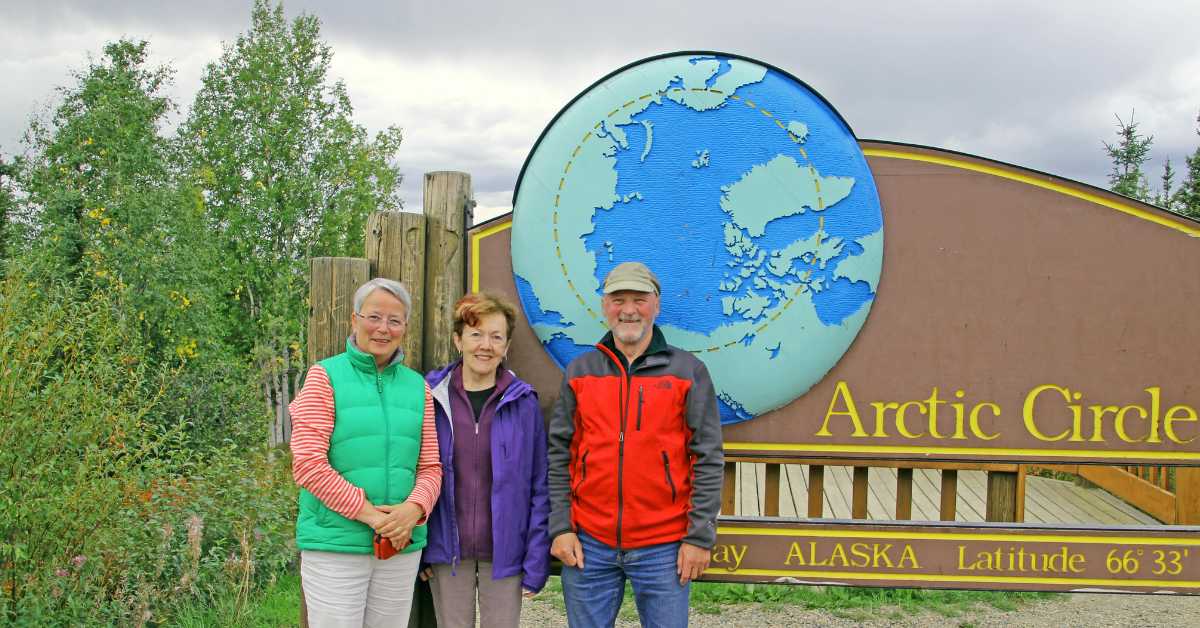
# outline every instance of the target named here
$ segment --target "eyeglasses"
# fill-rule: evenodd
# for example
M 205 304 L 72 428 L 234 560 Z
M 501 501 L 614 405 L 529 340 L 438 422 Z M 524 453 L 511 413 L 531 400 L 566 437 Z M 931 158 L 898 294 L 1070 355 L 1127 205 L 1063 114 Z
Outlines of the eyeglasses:
M 371 328 L 376 329 L 386 324 L 387 328 L 391 331 L 396 331 L 402 329 L 406 324 L 406 320 L 395 318 L 386 318 L 378 314 L 373 314 L 365 315 L 358 313 L 353 314 L 364 321 Z

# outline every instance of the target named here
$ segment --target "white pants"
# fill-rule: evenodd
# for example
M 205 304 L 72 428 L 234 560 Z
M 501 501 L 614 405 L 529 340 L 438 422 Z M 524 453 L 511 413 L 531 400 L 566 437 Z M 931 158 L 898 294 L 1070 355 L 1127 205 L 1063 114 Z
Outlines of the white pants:
M 404 627 L 408 625 L 415 580 L 420 563 L 422 551 L 398 554 L 382 561 L 369 554 L 353 554 L 306 550 L 301 552 L 301 575 L 310 628 L 379 628 Z

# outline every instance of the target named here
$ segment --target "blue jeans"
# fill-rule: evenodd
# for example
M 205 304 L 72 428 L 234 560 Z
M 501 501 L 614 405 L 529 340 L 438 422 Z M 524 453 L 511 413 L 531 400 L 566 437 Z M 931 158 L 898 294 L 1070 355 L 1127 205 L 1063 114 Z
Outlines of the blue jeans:
M 602 543 L 586 533 L 579 532 L 583 553 L 584 569 L 563 566 L 561 576 L 569 627 L 575 628 L 613 627 L 622 601 L 626 577 L 631 582 L 642 627 L 687 627 L 690 583 L 680 586 L 677 570 L 677 560 L 680 543 L 676 542 L 628 550 L 617 550 Z

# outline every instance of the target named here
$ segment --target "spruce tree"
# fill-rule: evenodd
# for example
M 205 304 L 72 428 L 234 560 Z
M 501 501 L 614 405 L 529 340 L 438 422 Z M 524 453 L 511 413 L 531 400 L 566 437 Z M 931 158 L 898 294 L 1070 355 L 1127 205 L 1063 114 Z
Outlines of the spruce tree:
M 1154 194 L 1154 204 L 1165 209 L 1172 210 L 1175 202 L 1173 195 L 1174 180 L 1176 173 L 1171 164 L 1169 156 L 1164 162 L 1163 173 L 1160 179 L 1161 185 L 1159 191 Z
M 1131 113 L 1128 124 L 1116 115 L 1119 141 L 1115 145 L 1103 141 L 1106 152 L 1112 161 L 1112 170 L 1109 176 L 1110 189 L 1114 192 L 1146 202 L 1151 202 L 1152 198 L 1147 180 L 1142 168 L 1149 157 L 1149 153 L 1153 143 L 1153 136 L 1144 136 L 1138 130 L 1138 124 Z
M 1173 198 L 1175 208 L 1182 214 L 1200 220 L 1200 146 L 1196 150 L 1192 155 L 1185 158 L 1186 168 L 1183 181 Z M 1200 135 L 1200 113 L 1197 117 L 1197 134 Z

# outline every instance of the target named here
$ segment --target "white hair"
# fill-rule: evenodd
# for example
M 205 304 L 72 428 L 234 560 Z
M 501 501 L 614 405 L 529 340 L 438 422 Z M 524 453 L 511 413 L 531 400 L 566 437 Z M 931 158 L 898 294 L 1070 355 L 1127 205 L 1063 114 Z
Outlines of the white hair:
M 353 298 L 354 313 L 361 313 L 361 308 L 367 297 L 377 289 L 382 289 L 398 299 L 405 307 L 405 318 L 407 322 L 411 309 L 411 296 L 402 282 L 380 277 L 368 281 L 357 289 Z

